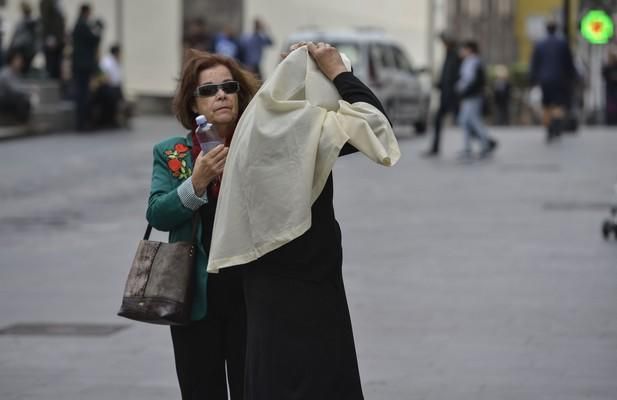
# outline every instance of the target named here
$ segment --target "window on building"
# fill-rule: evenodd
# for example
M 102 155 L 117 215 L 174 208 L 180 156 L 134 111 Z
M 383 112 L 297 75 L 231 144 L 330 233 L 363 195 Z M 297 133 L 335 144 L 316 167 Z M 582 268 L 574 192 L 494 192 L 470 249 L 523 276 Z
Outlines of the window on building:
M 483 1 L 484 0 L 464 0 L 463 7 L 464 13 L 473 18 L 479 17 L 482 15 Z

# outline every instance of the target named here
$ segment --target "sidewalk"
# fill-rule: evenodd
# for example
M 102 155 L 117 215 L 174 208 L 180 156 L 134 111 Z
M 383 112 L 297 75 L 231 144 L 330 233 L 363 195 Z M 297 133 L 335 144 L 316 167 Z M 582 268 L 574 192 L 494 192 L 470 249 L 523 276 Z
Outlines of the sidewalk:
M 344 271 L 366 399 L 485 400 L 615 400 L 617 394 L 617 242 L 603 242 L 600 227 L 614 196 L 612 187 L 617 179 L 617 133 L 607 129 L 585 129 L 582 133 L 546 147 L 541 130 L 529 128 L 494 129 L 501 145 L 493 160 L 463 165 L 454 160 L 462 142 L 458 131 L 448 131 L 444 143 L 445 154 L 438 160 L 424 160 L 419 155 L 426 147 L 424 140 L 401 140 L 402 161 L 392 169 L 377 166 L 358 154 L 339 159 L 334 172 L 336 212 L 343 233 Z M 0 335 L 0 400 L 179 399 L 168 328 L 135 323 L 115 317 L 130 262 L 146 225 L 144 215 L 150 177 L 152 144 L 178 131 L 178 124 L 170 118 L 140 118 L 130 135 L 99 133 L 86 136 L 64 134 L 3 143 L 0 154 L 3 171 L 0 216 L 0 328 L 34 322 L 121 325 L 127 328 L 102 336 L 54 336 Z

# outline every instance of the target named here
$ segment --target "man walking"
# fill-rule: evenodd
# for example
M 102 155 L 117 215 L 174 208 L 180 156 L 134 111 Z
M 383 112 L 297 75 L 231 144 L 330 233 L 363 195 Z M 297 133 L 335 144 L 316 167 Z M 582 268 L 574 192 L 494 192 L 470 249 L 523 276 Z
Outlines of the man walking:
M 91 7 L 87 4 L 81 5 L 79 16 L 74 28 L 72 36 L 73 38 L 73 75 L 75 91 L 76 113 L 76 130 L 83 131 L 89 128 L 90 118 L 90 81 L 97 69 L 97 53 L 102 31 L 102 24 L 99 20 L 95 23 L 91 23 L 90 19 L 91 15 Z
M 533 52 L 531 64 L 531 83 L 540 85 L 542 92 L 542 102 L 544 110 L 543 121 L 546 131 L 546 139 L 548 143 L 560 135 L 564 127 L 565 111 L 570 103 L 570 94 L 571 84 L 577 75 L 572 54 L 568 43 L 563 39 L 557 36 L 557 23 L 550 21 L 546 24 L 547 37 L 536 44 Z
M 95 105 L 99 105 L 100 109 L 99 120 L 94 122 L 99 126 L 104 126 L 116 128 L 120 126 L 119 117 L 118 112 L 122 103 L 124 98 L 122 90 L 121 48 L 119 44 L 115 44 L 110 47 L 109 53 L 101 60 L 99 67 L 104 78 L 102 83 L 94 93 L 93 98 Z
M 261 69 L 261 62 L 264 48 L 273 44 L 270 36 L 267 32 L 265 25 L 260 19 L 254 19 L 254 32 L 243 37 L 241 44 L 243 48 L 244 64 L 261 79 L 262 78 Z
M 605 83 L 605 121 L 607 125 L 617 125 L 617 48 L 614 48 L 609 51 L 608 62 L 604 65 L 602 70 Z
M 490 155 L 497 148 L 497 141 L 489 137 L 488 133 L 482 119 L 483 96 L 485 81 L 485 71 L 479 56 L 479 48 L 476 41 L 470 40 L 464 42 L 460 50 L 461 59 L 463 59 L 460 70 L 460 78 L 456 84 L 456 89 L 461 99 L 461 106 L 459 116 L 459 123 L 464 131 L 464 147 L 461 157 L 464 160 L 472 160 L 472 154 L 471 141 L 474 137 L 480 141 L 482 148 L 479 155 L 481 159 Z
M 41 0 L 40 5 L 42 44 L 46 62 L 46 70 L 50 78 L 55 79 L 60 79 L 61 75 L 61 70 L 62 58 L 65 42 L 65 20 L 60 7 L 58 0 Z
M 423 155 L 426 157 L 434 157 L 439 155 L 441 132 L 443 120 L 448 113 L 456 114 L 458 106 L 457 94 L 455 88 L 458 79 L 460 66 L 460 58 L 458 52 L 456 40 L 445 32 L 440 34 L 440 39 L 445 48 L 446 53 L 439 81 L 436 85 L 440 92 L 439 106 L 434 121 L 434 132 L 431 147 Z
M 21 4 L 22 19 L 16 25 L 13 36 L 10 43 L 9 50 L 10 50 L 20 53 L 23 59 L 22 75 L 26 75 L 30 72 L 32 63 L 37 51 L 37 22 L 32 16 L 32 9 L 29 3 L 24 1 Z

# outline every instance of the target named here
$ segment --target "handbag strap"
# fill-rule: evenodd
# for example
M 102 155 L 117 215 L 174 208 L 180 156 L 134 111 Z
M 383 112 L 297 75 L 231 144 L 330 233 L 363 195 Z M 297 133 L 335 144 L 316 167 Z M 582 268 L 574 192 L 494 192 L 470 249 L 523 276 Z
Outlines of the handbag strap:
M 146 230 L 146 231 L 144 235 L 143 240 L 149 240 L 150 235 L 152 230 L 152 225 L 150 224 L 148 224 Z
M 192 218 L 192 236 L 191 240 L 194 245 L 196 243 L 197 225 L 197 221 L 199 217 L 199 212 L 194 212 Z M 152 230 L 152 225 L 148 223 L 143 239 L 144 240 L 149 240 Z

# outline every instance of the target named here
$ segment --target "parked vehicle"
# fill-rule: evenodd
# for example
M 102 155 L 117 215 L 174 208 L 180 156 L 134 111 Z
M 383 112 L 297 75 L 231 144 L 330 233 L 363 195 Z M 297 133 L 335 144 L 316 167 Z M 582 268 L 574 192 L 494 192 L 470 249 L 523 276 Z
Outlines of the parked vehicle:
M 382 102 L 393 124 L 399 126 L 412 126 L 417 134 L 425 133 L 429 110 L 430 92 L 422 87 L 419 77 L 422 70 L 414 68 L 403 50 L 401 45 L 381 32 L 372 30 L 353 30 L 337 31 L 303 30 L 290 35 L 285 46 L 287 50 L 291 44 L 302 41 L 323 42 L 329 43 L 348 56 L 351 62 L 354 74 L 368 86 Z

